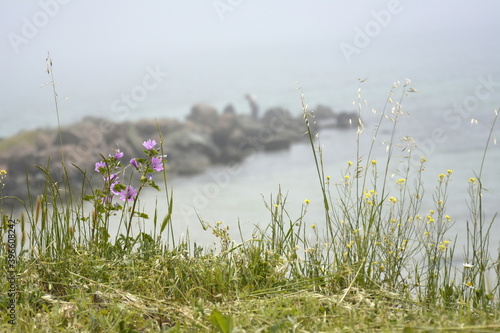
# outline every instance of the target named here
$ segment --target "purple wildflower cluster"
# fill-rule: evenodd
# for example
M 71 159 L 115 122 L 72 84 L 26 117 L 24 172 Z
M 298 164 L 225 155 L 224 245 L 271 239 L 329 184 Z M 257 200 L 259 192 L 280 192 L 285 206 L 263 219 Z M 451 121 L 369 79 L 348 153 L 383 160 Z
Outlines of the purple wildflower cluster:
M 125 168 L 122 168 L 121 159 L 125 154 L 118 149 L 116 149 L 114 154 L 107 157 L 102 160 L 95 163 L 95 171 L 103 175 L 104 185 L 103 190 L 96 193 L 102 204 L 111 204 L 114 195 L 118 195 L 122 201 L 135 201 L 141 190 L 144 186 L 150 186 L 159 190 L 159 187 L 154 183 L 152 173 L 164 170 L 163 162 L 165 156 L 159 156 L 159 151 L 156 147 L 156 141 L 151 139 L 143 142 L 144 150 L 147 158 L 132 158 L 129 162 L 131 166 L 141 174 L 140 185 L 138 190 L 131 185 L 124 185 L 119 180 L 120 176 L 119 174 L 125 172 Z

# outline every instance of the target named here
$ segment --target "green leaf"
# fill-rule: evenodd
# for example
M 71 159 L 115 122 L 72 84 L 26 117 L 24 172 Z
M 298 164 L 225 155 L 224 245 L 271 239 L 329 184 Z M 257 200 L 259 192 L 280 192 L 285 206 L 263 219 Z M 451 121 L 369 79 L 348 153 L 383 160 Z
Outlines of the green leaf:
M 84 201 L 93 201 L 94 197 L 93 195 L 84 195 L 83 198 Z
M 173 207 L 173 192 L 171 192 L 169 203 L 168 212 L 164 219 L 163 220 L 160 230 L 160 234 L 164 231 L 166 227 L 171 220 L 172 213 Z
M 145 213 L 140 212 L 136 211 L 135 210 L 134 215 L 135 215 L 141 218 L 145 219 L 149 219 L 149 216 Z
M 225 316 L 221 314 L 218 310 L 214 309 L 211 314 L 209 318 L 212 323 L 216 328 L 219 332 L 226 333 L 231 333 L 233 330 L 233 321 L 232 316 L 229 315 Z

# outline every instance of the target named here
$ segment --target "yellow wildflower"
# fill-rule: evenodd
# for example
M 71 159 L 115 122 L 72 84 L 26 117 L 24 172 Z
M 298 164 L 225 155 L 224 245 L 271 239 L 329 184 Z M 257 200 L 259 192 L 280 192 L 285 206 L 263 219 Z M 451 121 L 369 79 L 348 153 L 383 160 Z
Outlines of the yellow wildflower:
M 377 161 L 376 160 L 372 160 L 371 163 L 372 165 L 376 165 L 377 163 Z
M 397 199 L 394 197 L 389 197 L 389 201 L 394 204 L 395 203 L 397 202 Z
M 449 222 L 451 221 L 451 217 L 448 215 L 446 215 L 444 216 L 448 223 Z
M 406 181 L 406 179 L 405 178 L 401 178 L 397 180 L 396 183 L 400 185 L 404 184 Z
M 311 201 L 309 199 L 305 199 L 304 202 L 306 204 L 310 204 Z
M 352 166 L 353 164 L 353 162 L 351 161 L 349 161 L 347 162 L 348 166 Z
M 315 223 L 314 225 L 313 223 L 311 226 L 312 229 L 315 229 L 316 227 Z
M 475 184 L 477 180 L 475 178 L 471 177 L 471 179 L 470 177 L 468 182 L 472 184 Z
M 453 172 L 453 170 L 449 169 L 447 171 L 448 175 L 451 175 Z
M 344 178 L 345 180 L 349 180 L 350 178 L 350 176 L 349 175 L 345 175 Z

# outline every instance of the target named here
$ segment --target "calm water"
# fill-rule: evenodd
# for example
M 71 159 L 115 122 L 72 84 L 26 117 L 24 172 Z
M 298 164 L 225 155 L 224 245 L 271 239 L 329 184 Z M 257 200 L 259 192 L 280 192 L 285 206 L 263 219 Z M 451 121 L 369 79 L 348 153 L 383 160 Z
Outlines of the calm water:
M 340 55 L 336 44 L 289 45 L 261 50 L 232 50 L 213 54 L 183 70 L 171 62 L 170 78 L 122 120 L 161 117 L 183 118 L 195 102 L 206 102 L 220 109 L 228 103 L 233 103 L 239 113 L 250 111 L 242 95 L 251 92 L 256 94 L 263 109 L 273 106 L 285 106 L 298 115 L 301 111 L 299 86 L 313 109 L 319 103 L 328 105 L 338 110 L 352 109 L 360 86 L 363 100 L 363 117 L 366 125 L 361 154 L 366 155 L 370 138 L 393 81 L 411 78 L 420 92 L 404 99 L 404 107 L 412 116 L 405 115 L 398 126 L 396 142 L 403 136 L 411 136 L 419 146 L 415 151 L 416 156 L 426 155 L 428 163 L 424 176 L 426 195 L 422 209 L 424 214 L 433 207 L 432 195 L 438 174 L 450 169 L 454 171 L 449 193 L 447 208 L 455 223 L 449 238 L 464 235 L 467 216 L 467 180 L 478 173 L 494 110 L 500 103 L 500 62 L 498 58 L 498 45 L 479 41 L 465 48 L 459 43 L 452 44 L 438 35 L 426 41 L 418 41 L 419 35 L 398 40 L 398 53 L 381 53 L 376 44 L 362 52 L 353 64 L 348 64 Z M 238 222 L 246 239 L 250 237 L 255 225 L 265 226 L 271 218 L 264 204 L 280 190 L 288 196 L 288 210 L 291 218 L 298 218 L 305 198 L 312 200 L 304 222 L 321 226 L 325 219 L 321 204 L 321 194 L 310 147 L 307 143 L 296 143 L 290 150 L 273 153 L 257 153 L 241 164 L 232 168 L 217 166 L 195 177 L 171 179 L 170 185 L 174 190 L 174 228 L 179 237 L 189 229 L 190 239 L 209 244 L 213 238 L 209 232 L 202 230 L 196 214 L 213 223 L 222 221 L 229 226 L 233 236 L 238 238 Z M 347 161 L 356 159 L 356 130 L 346 131 L 323 131 L 320 136 L 324 152 L 326 173 L 332 177 L 332 182 L 341 179 L 341 172 Z M 68 122 L 87 114 L 114 116 L 109 106 L 120 94 L 120 89 L 110 89 L 109 93 L 90 91 L 87 97 L 75 98 L 61 104 L 63 122 Z M 22 129 L 55 125 L 50 98 L 41 106 L 48 112 L 40 115 L 29 101 L 7 106 L 17 111 L 4 120 L 4 134 L 12 134 Z M 483 182 L 489 192 L 484 195 L 486 217 L 491 219 L 498 209 L 500 201 L 500 148 L 491 143 L 483 173 Z M 389 140 L 389 127 L 380 132 L 373 158 L 383 161 L 386 153 L 382 140 Z M 157 193 L 145 192 L 145 210 L 151 212 Z M 497 226 L 491 236 L 496 247 L 500 239 Z M 397 162 L 402 150 L 396 146 L 393 160 Z M 61 90 L 71 96 L 71 90 L 62 84 Z M 360 85 L 357 78 L 369 78 Z M 470 125 L 473 117 L 479 123 Z M 373 107 L 377 110 L 376 116 L 371 113 Z M 161 216 L 165 212 L 159 203 Z M 398 174 L 395 164 L 392 173 Z M 164 191 L 158 198 L 163 201 Z

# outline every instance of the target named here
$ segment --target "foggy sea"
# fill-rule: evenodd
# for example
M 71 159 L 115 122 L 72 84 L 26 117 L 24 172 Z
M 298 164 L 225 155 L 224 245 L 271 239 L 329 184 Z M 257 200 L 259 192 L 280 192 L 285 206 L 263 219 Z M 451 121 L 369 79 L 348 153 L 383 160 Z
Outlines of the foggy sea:
M 400 146 L 402 137 L 411 137 L 417 144 L 413 156 L 425 156 L 428 161 L 423 176 L 425 191 L 421 215 L 425 216 L 430 209 L 436 210 L 432 196 L 439 174 L 454 170 L 449 187 L 446 214 L 451 216 L 453 224 L 447 239 L 453 240 L 458 235 L 456 254 L 461 253 L 469 215 L 467 187 L 469 178 L 478 176 L 495 109 L 500 106 L 500 68 L 498 58 L 499 45 L 489 45 L 480 38 L 465 50 L 459 41 L 446 42 L 445 36 L 436 36 L 430 47 L 423 48 L 424 42 L 416 35 L 398 39 L 401 52 L 396 56 L 377 52 L 377 44 L 363 52 L 352 66 L 343 59 L 332 57 L 333 50 L 338 50 L 338 44 L 310 43 L 301 47 L 291 44 L 265 47 L 266 52 L 237 48 L 210 53 L 189 72 L 180 72 L 175 67 L 165 68 L 171 75 L 136 108 L 130 110 L 122 120 L 132 121 L 144 118 L 170 117 L 183 119 L 194 103 L 207 102 L 220 110 L 231 102 L 239 113 L 249 113 L 249 108 L 243 96 L 248 93 L 256 94 L 262 113 L 268 108 L 278 106 L 287 108 L 295 115 L 301 115 L 301 93 L 305 95 L 311 111 L 319 104 L 330 106 L 336 111 L 357 109 L 358 88 L 362 107 L 361 114 L 365 127 L 361 135 L 360 156 L 366 160 L 371 139 L 393 83 L 399 80 L 401 87 L 406 78 L 410 79 L 418 92 L 403 98 L 403 114 L 398 125 L 394 143 Z M 211 223 L 221 222 L 228 227 L 233 238 L 240 242 L 240 227 L 244 239 L 250 239 L 256 226 L 265 227 L 271 220 L 271 214 L 264 205 L 280 191 L 287 196 L 287 210 L 292 220 L 299 217 L 305 198 L 311 201 L 303 220 L 307 226 L 314 224 L 322 231 L 325 221 L 321 192 L 310 145 L 306 141 L 293 144 L 289 150 L 269 153 L 260 151 L 250 156 L 241 164 L 230 166 L 215 166 L 196 176 L 170 178 L 168 183 L 174 194 L 173 226 L 176 237 L 185 237 L 202 244 L 210 244 L 215 239 L 209 231 L 203 231 L 198 218 Z M 337 198 L 335 183 L 340 182 L 348 160 L 356 162 L 356 128 L 349 130 L 322 130 L 316 143 L 322 147 L 326 175 L 331 176 L 331 193 Z M 492 219 L 500 206 L 500 148 L 491 139 L 481 179 L 488 192 L 484 192 L 484 213 L 487 221 Z M 88 99 L 60 104 L 62 121 L 68 123 L 85 115 L 117 116 L 109 110 L 119 94 L 110 89 Z M 9 124 L 7 133 L 13 134 L 25 126 L 56 126 L 55 117 L 40 116 L 35 106 L 5 117 L 4 124 Z M 152 217 L 156 199 L 161 220 L 166 213 L 165 191 L 147 190 L 140 201 L 142 208 Z M 386 145 L 390 140 L 391 122 L 386 120 L 379 133 L 371 159 L 383 162 L 386 157 Z M 389 177 L 393 182 L 402 176 L 398 169 L 404 156 L 403 147 L 395 146 Z M 495 223 L 491 236 L 492 249 L 496 249 L 500 239 L 500 227 Z M 73 90 L 62 83 L 60 96 L 71 96 Z M 498 138 L 499 129 L 495 128 L 493 135 Z M 399 99 L 400 90 L 396 90 L 395 100 Z M 146 222 L 146 230 L 153 222 Z M 394 188 L 390 195 L 397 196 Z
M 378 59 L 381 67 L 362 84 L 326 60 L 308 62 L 306 54 L 302 58 L 310 71 L 303 81 L 290 88 L 267 86 L 262 78 L 264 100 L 259 100 L 262 109 L 278 105 L 287 107 L 295 114 L 301 114 L 300 93 L 304 94 L 312 111 L 318 103 L 325 104 L 339 110 L 356 110 L 358 87 L 361 91 L 362 115 L 365 127 L 361 137 L 360 156 L 366 160 L 371 139 L 393 81 L 410 78 L 419 92 L 403 98 L 403 115 L 398 124 L 389 176 L 390 182 L 402 177 L 399 169 L 405 155 L 400 138 L 410 136 L 417 144 L 412 153 L 417 160 L 422 156 L 427 158 L 426 169 L 422 174 L 425 190 L 421 215 L 425 216 L 431 209 L 436 210 L 433 196 L 439 174 L 454 170 L 449 184 L 446 214 L 451 216 L 453 225 L 447 237 L 451 241 L 457 236 L 456 252 L 459 257 L 463 249 L 466 231 L 466 221 L 470 220 L 468 178 L 478 176 L 494 114 L 494 109 L 499 107 L 499 85 L 500 75 L 498 61 L 492 61 L 492 54 L 465 53 L 458 43 L 433 50 L 443 58 L 413 59 L 410 54 L 404 61 L 419 64 L 417 68 L 408 67 L 408 72 L 391 70 L 391 64 Z M 264 228 L 271 220 L 271 214 L 265 206 L 280 191 L 287 196 L 287 210 L 292 220 L 299 218 L 305 198 L 310 200 L 304 220 L 307 226 L 314 224 L 321 230 L 325 220 L 319 181 L 317 176 L 310 144 L 306 141 L 292 145 L 291 150 L 275 152 L 257 152 L 240 165 L 214 167 L 197 176 L 176 178 L 168 181 L 174 192 L 174 229 L 178 235 L 189 233 L 190 238 L 200 243 L 209 244 L 214 239 L 210 232 L 202 230 L 198 217 L 213 224 L 223 222 L 236 240 L 240 241 L 240 229 L 244 239 L 250 238 L 256 225 Z M 338 199 L 335 184 L 341 181 L 348 161 L 356 161 L 356 130 L 325 130 L 321 131 L 317 145 L 322 147 L 326 175 L 331 177 L 330 191 Z M 500 131 L 496 128 L 490 141 L 481 180 L 486 190 L 483 197 L 484 216 L 486 221 L 491 221 L 500 207 L 500 149 L 495 140 Z M 383 162 L 387 155 L 386 143 L 390 141 L 391 123 L 386 120 L 378 135 L 372 158 Z M 491 249 L 495 252 L 500 241 L 500 228 L 497 221 L 491 231 Z M 146 209 L 152 209 L 153 199 L 164 200 L 164 194 L 148 191 Z M 269 69 L 268 76 L 282 76 L 287 67 Z M 237 105 L 237 112 L 248 112 L 248 106 L 242 103 Z M 478 90 L 487 94 L 487 89 L 492 89 L 487 98 L 476 97 Z M 217 83 L 214 81 L 213 94 L 217 96 Z M 397 192 L 392 185 L 391 195 L 397 196 Z M 343 87 L 339 82 L 353 81 Z M 408 178 L 409 186 L 416 179 Z M 297 90 L 303 84 L 308 86 Z

